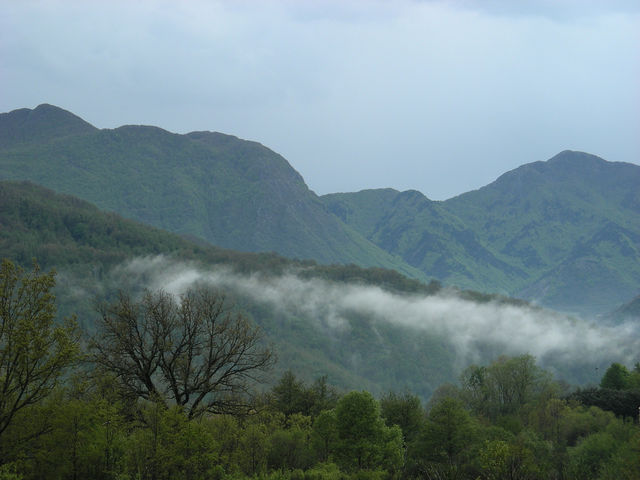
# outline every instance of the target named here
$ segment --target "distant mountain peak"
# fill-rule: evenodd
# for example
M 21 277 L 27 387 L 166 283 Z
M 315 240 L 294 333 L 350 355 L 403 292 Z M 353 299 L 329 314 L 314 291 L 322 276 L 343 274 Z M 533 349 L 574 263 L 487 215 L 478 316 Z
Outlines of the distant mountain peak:
M 45 103 L 39 105 L 34 109 L 23 108 L 0 114 L 0 147 L 8 147 L 27 142 L 43 143 L 53 139 L 74 135 L 95 132 L 97 128 L 70 112 L 59 107 Z
M 68 125 L 72 124 L 76 127 L 72 133 L 81 133 L 77 130 L 93 131 L 97 129 L 95 127 L 78 116 L 64 109 L 47 103 L 44 103 L 39 105 L 34 109 L 30 111 L 31 121 L 38 120 L 45 120 L 49 122 L 55 121 L 63 123 Z
M 542 162 L 551 165 L 556 164 L 565 164 L 569 163 L 574 164 L 578 163 L 585 164 L 590 164 L 594 165 L 599 164 L 603 165 L 612 162 L 608 162 L 600 157 L 586 152 L 569 150 L 564 150 L 545 162 Z

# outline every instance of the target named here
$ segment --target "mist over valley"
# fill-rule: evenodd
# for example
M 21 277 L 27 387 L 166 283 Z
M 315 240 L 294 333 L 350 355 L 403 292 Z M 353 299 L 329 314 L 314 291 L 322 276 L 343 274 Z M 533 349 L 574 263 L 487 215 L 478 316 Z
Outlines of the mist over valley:
M 638 52 L 640 4 L 634 0 L 583 1 L 347 0 L 240 2 L 232 0 L 0 2 L 0 480 L 640 480 L 640 102 Z

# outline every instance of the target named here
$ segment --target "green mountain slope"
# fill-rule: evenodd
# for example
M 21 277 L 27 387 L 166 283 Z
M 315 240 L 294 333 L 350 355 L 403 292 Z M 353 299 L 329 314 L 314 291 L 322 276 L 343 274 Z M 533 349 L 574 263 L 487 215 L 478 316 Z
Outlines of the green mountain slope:
M 177 235 L 105 212 L 78 198 L 59 194 L 28 182 L 0 182 L 0 257 L 10 259 L 29 269 L 34 257 L 45 271 L 52 268 L 58 270 L 57 295 L 61 316 L 77 312 L 80 323 L 90 332 L 95 316 L 94 301 L 112 297 L 118 289 L 141 289 L 148 286 L 144 277 L 122 274 L 122 266 L 132 259 L 160 258 L 164 271 L 181 262 L 208 271 L 223 268 L 235 274 L 272 276 L 294 271 L 302 279 L 321 279 L 332 282 L 353 282 L 378 286 L 391 291 L 428 294 L 438 289 L 404 277 L 392 270 L 364 269 L 353 266 L 319 266 L 311 262 L 292 261 L 275 255 L 234 252 L 192 242 Z M 346 389 L 368 388 L 378 392 L 396 387 L 403 388 L 410 381 L 416 392 L 426 395 L 441 382 L 448 380 L 453 370 L 453 357 L 432 336 L 389 325 L 374 325 L 366 318 L 352 317 L 353 325 L 349 329 L 328 330 L 307 314 L 285 314 L 277 308 L 257 302 L 252 297 L 231 288 L 227 293 L 262 327 L 269 342 L 275 346 L 279 360 L 274 379 L 289 367 L 309 380 L 326 373 L 334 384 Z
M 21 144 L 42 143 L 54 139 L 68 136 L 94 132 L 98 129 L 71 113 L 50 105 L 44 104 L 33 110 L 24 108 L 7 113 L 0 114 L 0 148 L 7 148 Z
M 607 162 L 601 158 L 581 152 L 565 151 L 546 162 L 537 162 L 523 166 L 505 174 L 488 186 L 446 201 L 443 206 L 475 231 L 482 242 L 515 266 L 528 271 L 528 277 L 522 282 L 515 283 L 509 293 L 523 296 L 553 307 L 585 312 L 606 312 L 635 294 L 640 284 L 640 167 L 631 164 Z
M 636 293 L 640 282 L 640 167 L 631 164 L 611 163 L 589 154 L 565 151 L 548 161 L 525 165 L 503 175 L 490 185 L 443 202 L 432 202 L 416 191 L 370 190 L 354 193 L 325 195 L 322 199 L 330 210 L 377 245 L 444 282 L 484 291 L 497 291 L 533 300 L 550 307 L 584 313 L 600 313 L 609 311 Z
M 91 332 L 95 318 L 94 301 L 113 298 L 119 289 L 136 293 L 145 288 L 169 288 L 173 285 L 198 279 L 224 288 L 230 299 L 260 325 L 277 352 L 279 360 L 274 379 L 289 367 L 309 381 L 320 375 L 328 375 L 331 383 L 346 389 L 368 389 L 374 392 L 408 389 L 426 398 L 442 383 L 454 380 L 470 360 L 489 361 L 502 353 L 524 353 L 531 348 L 533 337 L 512 347 L 513 336 L 503 332 L 513 321 L 537 332 L 535 342 L 541 349 L 539 359 L 550 367 L 561 366 L 564 378 L 579 382 L 589 381 L 588 373 L 610 362 L 611 357 L 566 360 L 566 351 L 561 352 L 562 362 L 558 363 L 558 352 L 543 345 L 547 329 L 560 322 L 560 330 L 572 335 L 571 328 L 589 329 L 583 324 L 511 299 L 471 292 L 443 289 L 437 284 L 426 285 L 387 269 L 318 265 L 313 262 L 289 260 L 274 254 L 234 252 L 203 244 L 102 211 L 87 202 L 25 182 L 0 182 L 0 256 L 9 258 L 28 268 L 34 256 L 45 269 L 55 268 L 58 272 L 56 291 L 61 314 L 77 313 L 81 324 Z
M 60 192 L 74 195 L 90 201 L 100 207 L 169 231 L 197 236 L 219 246 L 247 251 L 273 251 L 292 258 L 312 258 L 321 262 L 353 263 L 392 268 L 419 278 L 425 278 L 424 274 L 377 247 L 328 212 L 315 194 L 308 189 L 300 175 L 280 156 L 260 144 L 217 133 L 195 132 L 185 135 L 174 134 L 156 127 L 126 126 L 111 130 L 98 130 L 66 111 L 49 105 L 42 105 L 33 110 L 20 110 L 1 115 L 0 123 L 3 131 L 0 147 L 0 179 L 32 181 Z
M 640 294 L 633 298 L 630 302 L 626 303 L 607 315 L 606 318 L 612 322 L 633 321 L 637 322 L 640 321 Z
M 490 291 L 506 291 L 514 279 L 520 280 L 526 276 L 526 272 L 503 261 L 481 243 L 475 232 L 441 206 L 441 202 L 433 202 L 417 191 L 399 192 L 387 189 L 351 193 L 331 194 L 322 197 L 328 208 L 348 224 L 353 226 L 375 244 L 392 254 L 400 256 L 407 263 L 449 283 L 465 288 L 483 288 Z
M 417 279 L 435 278 L 459 287 L 518 296 L 558 309 L 582 313 L 605 313 L 637 294 L 640 281 L 640 166 L 610 162 L 585 153 L 566 151 L 545 162 L 535 162 L 506 173 L 489 185 L 443 202 L 433 202 L 417 191 L 374 190 L 317 197 L 285 159 L 260 144 L 217 133 L 199 131 L 180 136 L 155 127 L 130 126 L 100 131 L 69 112 L 49 105 L 42 105 L 33 110 L 23 109 L 0 115 L 0 179 L 29 180 L 90 201 L 103 208 L 169 231 L 200 238 L 222 247 L 251 252 L 276 252 L 291 258 L 306 258 L 325 263 L 344 263 L 391 268 Z

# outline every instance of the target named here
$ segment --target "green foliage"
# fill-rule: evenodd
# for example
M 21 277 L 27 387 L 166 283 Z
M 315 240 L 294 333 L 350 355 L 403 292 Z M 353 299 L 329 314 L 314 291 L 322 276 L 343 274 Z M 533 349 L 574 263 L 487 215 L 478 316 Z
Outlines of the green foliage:
M 239 438 L 239 450 L 240 467 L 245 474 L 251 476 L 258 474 L 266 469 L 269 448 L 267 431 L 265 425 L 254 422 L 250 422 L 242 431 Z
M 280 395 L 266 394 L 250 415 L 209 415 L 191 420 L 181 407 L 168 408 L 155 401 L 120 401 L 116 381 L 77 369 L 63 388 L 56 389 L 51 395 L 17 415 L 7 431 L 12 439 L 20 436 L 27 440 L 11 451 L 11 461 L 0 466 L 0 478 L 15 480 L 93 478 L 98 480 L 134 478 L 149 480 L 187 480 L 260 478 L 278 480 L 329 480 L 402 478 L 467 479 L 504 479 L 541 480 L 549 478 L 619 480 L 636 480 L 639 471 L 640 437 L 638 427 L 596 407 L 582 406 L 550 394 L 533 403 L 527 402 L 516 413 L 498 416 L 495 420 L 475 416 L 459 399 L 446 396 L 433 403 L 425 420 L 418 399 L 406 391 L 402 396 L 391 391 L 382 398 L 383 409 L 369 392 L 352 392 L 341 397 L 334 408 L 311 416 L 291 411 L 286 415 L 280 409 L 290 405 L 284 392 L 316 392 L 329 388 L 320 381 L 308 387 L 288 371 L 276 388 Z M 399 423 L 406 423 L 405 430 L 419 429 L 413 441 L 404 442 Z M 398 418 L 393 427 L 386 426 L 380 411 L 386 412 L 386 420 Z
M 335 454 L 336 459 L 341 467 L 348 470 L 355 470 L 372 469 L 378 467 L 387 467 L 387 469 L 397 469 L 401 467 L 402 461 L 402 433 L 398 427 L 386 427 L 380 415 L 379 405 L 369 392 L 351 392 L 341 398 L 336 407 L 337 448 Z
M 215 439 L 209 429 L 206 421 L 194 420 L 190 422 L 179 408 L 166 409 L 156 403 L 150 403 L 145 405 L 142 411 L 142 422 L 132 434 L 128 435 L 122 460 L 126 472 L 133 477 L 139 476 L 143 478 L 162 479 L 209 479 L 215 469 L 218 458 L 214 447 Z
M 536 401 L 550 393 L 551 384 L 549 375 L 537 366 L 534 358 L 530 354 L 513 357 L 501 357 L 487 367 L 474 365 L 467 368 L 461 375 L 462 395 L 467 403 L 475 412 L 495 420 L 500 416 L 517 413 L 525 404 Z
M 305 480 L 345 480 L 349 477 L 340 470 L 338 466 L 334 463 L 328 463 L 322 462 L 317 464 L 313 467 L 305 472 Z
M 313 428 L 311 436 L 311 442 L 321 462 L 327 462 L 336 450 L 338 443 L 337 419 L 335 409 L 322 411 L 316 418 L 313 424 Z
M 640 391 L 617 390 L 597 388 L 587 388 L 585 389 L 580 389 L 573 393 L 568 398 L 579 402 L 588 406 L 596 406 L 600 408 L 614 413 L 614 414 L 624 418 L 638 418 L 638 406 L 640 406 Z
M 448 478 L 455 478 L 461 475 L 465 464 L 468 463 L 470 448 L 476 437 L 476 428 L 470 415 L 463 407 L 462 403 L 452 398 L 446 398 L 434 405 L 429 412 L 428 417 L 415 442 L 410 445 L 408 453 L 408 468 L 414 473 L 423 475 L 438 472 Z
M 326 376 L 322 376 L 316 379 L 310 387 L 307 387 L 302 380 L 298 380 L 290 369 L 283 374 L 281 378 L 271 391 L 272 399 L 271 403 L 278 411 L 283 413 L 288 418 L 293 414 L 301 414 L 307 416 L 316 416 L 321 412 L 335 407 L 338 397 L 337 392 L 332 386 L 328 385 Z
M 372 242 L 444 282 L 466 288 L 503 292 L 536 300 L 547 306 L 588 313 L 609 311 L 636 295 L 640 274 L 640 222 L 638 216 L 640 169 L 635 165 L 608 162 L 586 153 L 565 151 L 548 161 L 527 164 L 505 174 L 487 186 L 442 202 L 435 202 L 416 191 L 397 192 L 391 189 L 366 190 L 356 193 L 327 194 L 321 198 L 332 212 Z M 637 307 L 619 312 L 623 314 L 636 311 Z
M 22 480 L 23 476 L 17 473 L 17 468 L 15 464 L 11 463 L 6 463 L 8 464 L 0 465 L 0 480 Z
M 611 422 L 605 429 L 585 437 L 574 447 L 569 450 L 568 479 L 591 478 L 611 478 L 614 473 L 620 474 L 622 478 L 633 478 L 632 472 L 639 472 L 640 451 L 638 447 L 638 431 L 636 426 L 616 420 Z
M 279 382 L 272 388 L 272 393 L 274 397 L 274 402 L 277 409 L 281 412 L 288 416 L 294 413 L 302 413 L 309 414 L 312 400 L 305 390 L 303 382 L 296 379 L 295 375 L 289 369 L 281 378 Z
M 486 442 L 479 452 L 478 457 L 481 474 L 480 478 L 488 480 L 496 480 L 509 479 L 520 480 L 538 479 L 542 480 L 548 478 L 549 473 L 545 467 L 543 461 L 544 457 L 536 455 L 535 446 L 525 438 L 519 437 L 511 441 L 495 440 Z
M 10 137 L 20 136 L 22 141 L 0 141 L 0 179 L 28 180 L 92 202 L 102 208 L 172 232 L 191 235 L 223 247 L 246 251 L 278 252 L 291 258 L 314 259 L 326 263 L 356 263 L 367 266 L 394 268 L 419 278 L 425 278 L 423 273 L 377 247 L 329 213 L 295 170 L 280 156 L 262 145 L 219 133 L 199 132 L 177 135 L 155 127 L 127 126 L 111 130 L 98 130 L 90 126 L 83 128 L 84 122 L 68 112 L 52 106 L 41 106 L 32 111 L 12 112 L 3 116 L 3 125 Z M 39 117 L 38 121 L 24 122 L 24 117 Z
M 79 355 L 78 334 L 74 319 L 70 319 L 61 324 L 54 324 L 56 309 L 55 298 L 52 292 L 55 282 L 55 273 L 41 274 L 37 265 L 29 274 L 6 259 L 0 264 L 0 448 L 9 441 L 15 447 L 22 439 L 18 436 L 8 440 L 4 434 L 16 416 L 24 410 L 39 404 L 52 394 L 66 370 L 77 360 Z
M 306 422 L 302 423 L 296 422 L 288 428 L 281 428 L 272 433 L 269 440 L 268 466 L 272 469 L 278 469 L 283 471 L 290 470 L 307 470 L 314 462 L 314 455 L 309 441 L 310 433 L 310 422 Z
M 600 383 L 600 387 L 603 389 L 626 390 L 630 388 L 630 373 L 625 366 L 619 363 L 613 363 L 606 371 Z
M 420 399 L 415 395 L 406 392 L 400 395 L 393 392 L 389 392 L 380 399 L 381 414 L 384 419 L 387 426 L 397 425 L 402 431 L 405 443 L 411 443 L 416 437 L 422 428 L 425 420 L 425 413 L 421 405 Z

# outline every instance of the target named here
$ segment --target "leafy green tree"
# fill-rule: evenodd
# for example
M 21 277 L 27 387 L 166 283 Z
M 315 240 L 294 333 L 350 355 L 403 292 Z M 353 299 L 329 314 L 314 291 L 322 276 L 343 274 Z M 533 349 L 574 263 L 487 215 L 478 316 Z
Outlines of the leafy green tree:
M 640 437 L 636 425 L 614 418 L 603 430 L 595 432 L 581 439 L 576 446 L 569 449 L 568 479 L 596 478 L 613 478 L 612 475 L 617 472 L 620 476 L 614 478 L 620 479 L 629 478 L 638 478 L 634 473 L 640 472 Z
M 461 394 L 473 411 L 494 420 L 501 415 L 517 413 L 526 404 L 532 402 L 546 394 L 550 394 L 552 390 L 550 375 L 535 364 L 535 358 L 530 355 L 520 355 L 522 356 L 510 357 L 502 356 L 487 367 L 473 365 L 467 368 L 461 376 L 462 390 Z
M 334 387 L 328 384 L 327 377 L 325 374 L 316 379 L 310 388 L 310 393 L 313 400 L 310 412 L 311 417 L 315 417 L 323 411 L 332 409 L 336 406 L 339 399 L 339 395 Z
M 522 441 L 515 440 L 511 442 L 501 440 L 487 441 L 479 452 L 478 457 L 481 468 L 481 479 L 492 480 L 501 480 L 505 479 L 514 480 L 531 480 L 538 479 L 542 480 L 548 478 L 540 467 L 541 459 L 536 458 L 533 451 Z
M 239 455 L 240 465 L 244 473 L 251 476 L 255 475 L 261 472 L 265 469 L 269 450 L 268 435 L 265 425 L 255 422 L 250 422 L 243 430 L 240 435 L 239 442 Z
M 617 449 L 609 459 L 602 466 L 600 470 L 600 480 L 635 480 L 640 478 L 640 432 L 636 428 L 626 441 L 618 443 Z
M 89 478 L 99 480 L 111 478 L 121 471 L 126 433 L 124 427 L 124 420 L 119 414 L 115 406 L 102 399 L 92 395 L 74 396 L 69 392 L 58 392 L 51 398 L 53 406 L 45 406 L 50 428 L 46 434 L 31 440 L 22 450 L 29 453 L 23 461 L 23 470 L 28 478 L 66 478 L 71 480 Z M 35 413 L 32 409 L 30 417 Z
M 310 417 L 299 414 L 294 414 L 288 418 L 288 424 L 287 428 L 279 428 L 272 433 L 268 442 L 270 446 L 268 457 L 268 462 L 270 467 L 275 469 L 288 470 L 300 469 L 304 470 L 310 467 L 313 462 L 313 454 L 310 443 L 310 436 L 311 430 Z
M 425 420 L 425 413 L 418 397 L 407 392 L 400 395 L 393 392 L 389 392 L 380 399 L 381 414 L 388 426 L 398 425 L 402 431 L 405 443 L 409 443 L 413 441 L 421 430 Z
M 336 458 L 344 468 L 354 470 L 372 469 L 382 467 L 389 469 L 400 468 L 402 461 L 402 437 L 401 430 L 397 427 L 386 427 L 380 415 L 379 405 L 369 392 L 351 392 L 341 398 L 336 407 L 336 422 L 338 438 Z
M 69 319 L 60 325 L 55 322 L 56 311 L 55 298 L 52 292 L 55 282 L 55 272 L 41 274 L 37 265 L 28 274 L 8 260 L 3 260 L 0 268 L 0 448 L 5 441 L 3 434 L 20 412 L 41 402 L 53 392 L 66 370 L 78 359 L 79 353 L 78 331 L 74 319 Z M 15 437 L 10 442 L 15 446 L 20 439 Z
M 311 437 L 312 444 L 321 462 L 325 462 L 329 461 L 330 457 L 337 447 L 338 436 L 336 415 L 335 410 L 325 410 L 317 416 L 314 422 Z
M 610 434 L 606 432 L 601 432 L 590 435 L 585 438 L 575 447 L 571 449 L 570 461 L 568 470 L 569 474 L 567 478 L 574 479 L 597 478 L 599 472 L 603 463 L 611 457 L 615 452 L 617 447 L 616 443 Z
M 237 417 L 230 415 L 216 415 L 207 419 L 207 428 L 211 433 L 211 437 L 216 440 L 212 447 L 217 453 L 217 462 L 226 472 L 230 473 L 237 469 L 237 459 L 241 429 Z
M 607 370 L 601 380 L 600 387 L 606 389 L 621 390 L 625 390 L 629 388 L 630 373 L 626 367 L 619 363 L 613 363 Z
M 637 418 L 638 414 L 638 407 L 640 404 L 640 391 L 634 390 L 620 390 L 597 388 L 589 388 L 576 391 L 567 398 L 577 401 L 586 406 L 595 406 L 600 409 L 609 411 L 620 417 Z
M 469 449 L 475 439 L 476 434 L 473 420 L 460 401 L 450 398 L 445 398 L 433 407 L 430 411 L 426 422 L 419 436 L 410 449 L 408 455 L 408 461 L 411 472 L 421 475 L 429 475 L 436 471 L 444 478 L 459 478 L 468 459 Z
M 305 386 L 302 381 L 297 379 L 291 370 L 287 370 L 283 375 L 279 381 L 272 389 L 275 407 L 287 416 L 297 413 L 307 413 L 310 409 L 310 395 L 307 394 Z

